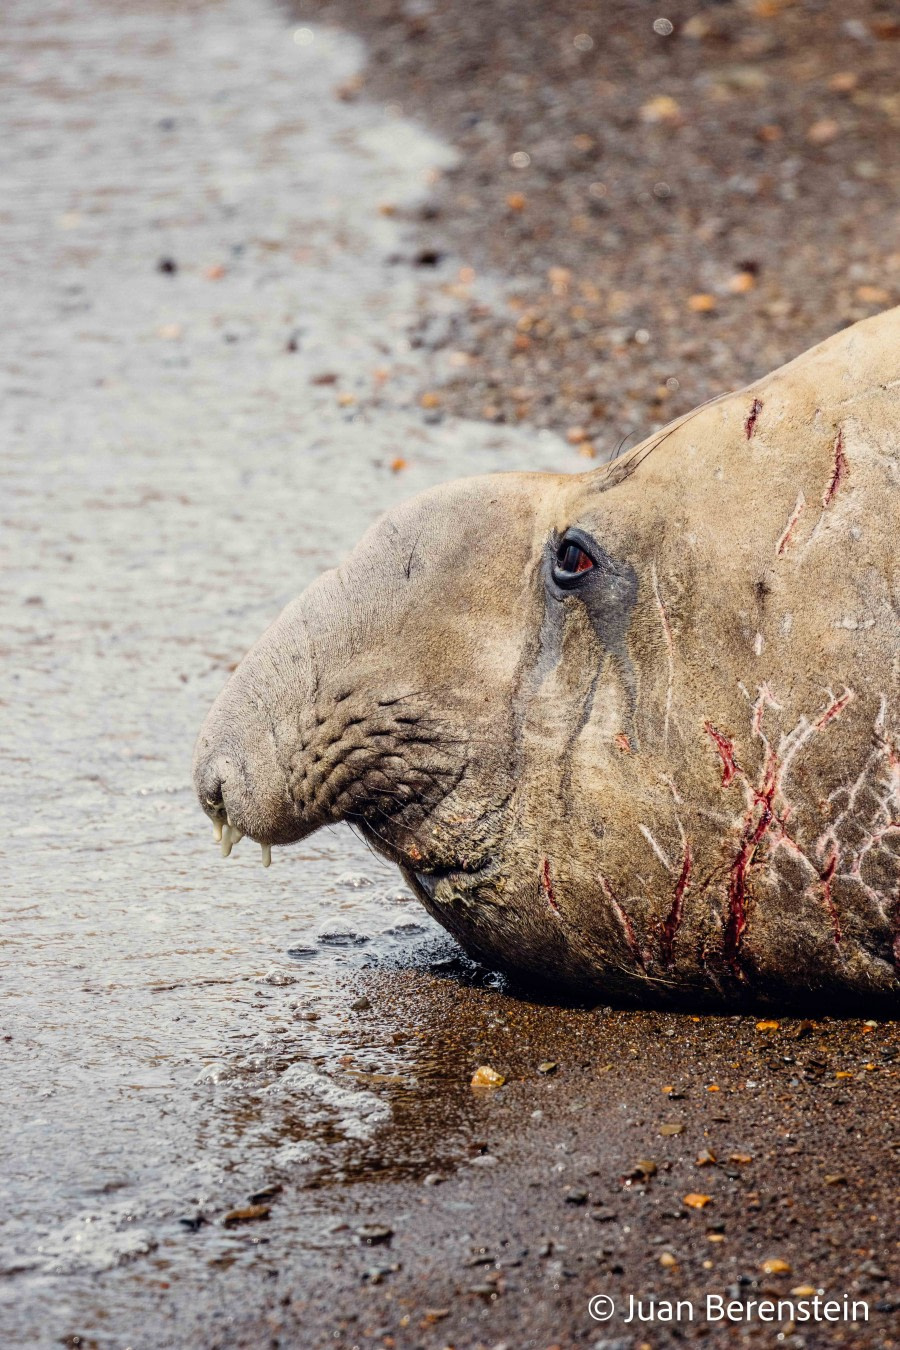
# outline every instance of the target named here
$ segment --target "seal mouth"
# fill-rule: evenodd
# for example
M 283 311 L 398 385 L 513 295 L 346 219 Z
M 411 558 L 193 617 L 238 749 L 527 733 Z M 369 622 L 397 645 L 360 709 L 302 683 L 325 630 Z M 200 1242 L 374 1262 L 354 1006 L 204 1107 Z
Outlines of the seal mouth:
M 233 849 L 245 836 L 244 832 L 230 822 L 221 809 L 216 809 L 215 814 L 211 816 L 213 827 L 213 833 L 214 841 L 220 844 L 222 857 L 228 859 Z M 272 843 L 260 843 L 262 866 L 267 869 L 271 864 L 272 856 Z M 210 809 L 215 805 L 209 802 Z

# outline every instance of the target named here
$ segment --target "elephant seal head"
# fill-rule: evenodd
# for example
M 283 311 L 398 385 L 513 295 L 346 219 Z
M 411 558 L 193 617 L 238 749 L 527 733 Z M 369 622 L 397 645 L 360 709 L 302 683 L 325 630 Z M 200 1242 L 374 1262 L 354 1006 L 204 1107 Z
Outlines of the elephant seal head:
M 718 1002 L 842 993 L 897 1001 L 900 990 L 900 748 L 896 508 L 900 486 L 900 311 L 895 310 L 839 334 L 751 388 L 704 406 L 613 464 L 582 475 L 509 474 L 462 480 L 424 493 L 378 521 L 345 562 L 291 603 L 239 666 L 207 717 L 195 754 L 195 784 L 203 808 L 230 841 L 245 833 L 269 849 L 300 840 L 324 824 L 347 820 L 397 865 L 429 911 L 474 955 L 502 968 L 636 998 L 706 996 Z
M 472 952 L 495 963 L 562 975 L 567 967 L 566 943 L 546 920 L 556 897 L 534 862 L 550 834 L 571 830 L 583 812 L 574 808 L 573 750 L 588 720 L 601 675 L 605 686 L 604 726 L 631 744 L 637 685 L 627 640 L 638 594 L 638 575 L 598 516 L 600 480 L 594 475 L 505 474 L 459 481 L 425 492 L 377 522 L 341 567 L 322 576 L 288 607 L 241 664 L 210 712 L 197 745 L 194 781 L 207 814 L 265 845 L 293 843 L 325 824 L 349 820 L 379 852 L 398 864 L 423 903 Z M 599 813 L 588 826 L 602 836 Z

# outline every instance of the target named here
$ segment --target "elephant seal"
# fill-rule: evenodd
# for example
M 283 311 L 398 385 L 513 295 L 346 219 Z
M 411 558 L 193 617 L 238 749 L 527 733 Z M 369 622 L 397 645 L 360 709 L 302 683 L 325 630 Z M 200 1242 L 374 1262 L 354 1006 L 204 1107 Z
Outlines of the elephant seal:
M 268 850 L 300 840 L 324 824 L 347 820 L 399 868 L 424 905 L 474 957 L 500 968 L 633 1001 L 899 1004 L 900 970 L 900 308 L 848 328 L 749 388 L 704 405 L 609 465 L 581 475 L 505 474 L 460 480 L 426 492 L 380 519 L 340 567 L 323 575 L 281 614 L 239 666 L 208 715 L 194 757 L 200 804 L 231 842 L 246 833 Z

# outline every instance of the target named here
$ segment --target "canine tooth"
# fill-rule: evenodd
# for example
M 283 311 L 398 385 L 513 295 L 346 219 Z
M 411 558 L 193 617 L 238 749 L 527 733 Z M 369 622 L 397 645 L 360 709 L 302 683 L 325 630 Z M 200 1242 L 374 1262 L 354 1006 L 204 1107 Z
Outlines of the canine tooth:
M 271 865 L 271 845 L 265 844 L 261 844 L 262 863 L 265 869 Z
M 213 821 L 214 837 L 215 842 L 221 842 L 223 833 L 223 826 L 220 820 Z
M 225 824 L 222 831 L 221 848 L 222 857 L 227 858 L 230 856 L 234 840 L 233 841 L 231 827 L 227 824 Z
M 230 828 L 232 842 L 233 846 L 240 842 L 244 835 L 236 827 L 232 826 Z

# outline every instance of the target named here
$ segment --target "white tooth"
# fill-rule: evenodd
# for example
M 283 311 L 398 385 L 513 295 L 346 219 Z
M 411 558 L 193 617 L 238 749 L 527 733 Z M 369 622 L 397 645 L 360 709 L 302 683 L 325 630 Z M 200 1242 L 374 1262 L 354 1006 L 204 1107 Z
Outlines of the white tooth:
M 225 824 L 222 831 L 221 848 L 222 858 L 229 858 L 233 844 L 232 831 L 229 825 Z
M 244 836 L 236 827 L 232 826 L 230 828 L 232 844 L 235 845 L 241 841 Z
M 223 833 L 223 826 L 220 820 L 213 821 L 214 837 L 215 842 L 221 842 Z
M 262 863 L 265 869 L 271 865 L 271 845 L 265 844 L 261 844 Z

